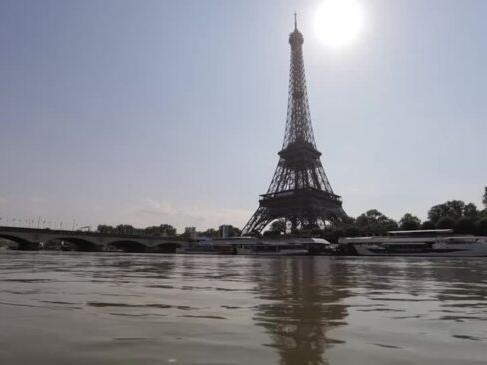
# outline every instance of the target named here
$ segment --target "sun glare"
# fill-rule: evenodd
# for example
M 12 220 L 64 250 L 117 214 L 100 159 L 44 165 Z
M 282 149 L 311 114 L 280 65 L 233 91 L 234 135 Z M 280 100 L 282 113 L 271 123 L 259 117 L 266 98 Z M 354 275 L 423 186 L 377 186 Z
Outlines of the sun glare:
M 354 42 L 362 31 L 364 20 L 362 9 L 359 3 L 355 0 L 324 0 L 317 12 L 315 18 L 315 27 L 318 37 L 327 45 L 331 47 L 338 47 L 347 45 Z

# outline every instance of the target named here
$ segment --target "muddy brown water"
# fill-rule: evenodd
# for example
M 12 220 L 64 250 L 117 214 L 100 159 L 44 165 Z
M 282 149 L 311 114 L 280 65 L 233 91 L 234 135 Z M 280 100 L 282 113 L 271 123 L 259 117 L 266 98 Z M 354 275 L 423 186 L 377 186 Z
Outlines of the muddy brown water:
M 266 257 L 93 253 L 1 251 L 0 256 L 0 364 L 282 364 L 487 364 L 487 259 L 355 258 L 331 257 Z

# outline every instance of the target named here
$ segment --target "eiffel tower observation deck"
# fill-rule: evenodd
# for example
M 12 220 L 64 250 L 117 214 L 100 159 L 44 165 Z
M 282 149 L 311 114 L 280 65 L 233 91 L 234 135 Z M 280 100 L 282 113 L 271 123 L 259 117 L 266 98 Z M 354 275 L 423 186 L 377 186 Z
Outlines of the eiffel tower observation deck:
M 328 222 L 335 223 L 348 218 L 342 207 L 341 197 L 334 193 L 325 172 L 320 159 L 321 153 L 317 150 L 312 127 L 307 94 L 302 48 L 304 41 L 303 35 L 298 30 L 295 14 L 295 27 L 289 38 L 291 52 L 289 90 L 287 116 L 284 140 L 275 172 L 266 194 L 261 195 L 259 207 L 243 229 L 243 234 L 247 235 L 261 232 L 273 221 L 279 219 L 285 220 L 292 230 L 310 229 L 322 227 Z

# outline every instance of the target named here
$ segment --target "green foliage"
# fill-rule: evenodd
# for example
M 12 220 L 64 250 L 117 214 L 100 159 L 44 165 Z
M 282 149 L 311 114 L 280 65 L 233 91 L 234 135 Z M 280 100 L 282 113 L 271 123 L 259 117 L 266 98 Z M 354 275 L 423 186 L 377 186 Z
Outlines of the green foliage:
M 487 236 L 487 216 L 486 218 L 482 218 L 479 220 L 478 221 L 476 225 L 476 232 L 478 235 Z
M 479 213 L 475 204 L 471 203 L 467 204 L 466 204 L 463 211 L 463 215 L 466 217 L 473 218 L 477 218 Z
M 406 213 L 401 219 L 399 222 L 399 228 L 403 230 L 416 230 L 420 228 L 421 224 L 421 222 L 419 218 L 409 213 Z
M 134 228 L 133 226 L 125 224 L 120 224 L 115 227 L 108 225 L 98 225 L 97 230 L 98 232 L 108 234 L 130 235 L 134 235 L 165 236 L 176 236 L 176 230 L 173 226 L 166 224 L 162 224 L 159 226 L 153 226 L 142 229 Z
M 133 226 L 129 225 L 121 224 L 115 227 L 107 225 L 100 225 L 97 227 L 97 231 L 101 233 L 110 234 L 130 235 L 138 233 L 136 229 Z
M 359 236 L 362 234 L 361 230 L 357 227 L 353 225 L 352 226 L 346 227 L 344 231 L 344 235 L 346 236 L 353 237 Z
M 487 211 L 487 185 L 484 189 L 483 199 L 482 201 Z
M 398 227 L 397 223 L 380 212 L 376 209 L 372 209 L 361 215 L 356 219 L 355 223 L 357 227 L 363 232 L 367 234 L 378 235 L 384 234 L 388 231 L 397 229 Z
M 421 229 L 426 230 L 431 230 L 436 228 L 435 224 L 431 221 L 427 220 L 428 221 L 424 221 L 421 226 Z
M 114 227 L 107 225 L 98 225 L 97 230 L 97 232 L 109 234 L 112 233 L 114 233 Z
M 136 233 L 134 227 L 130 225 L 124 224 L 120 224 L 115 227 L 115 233 L 120 234 L 131 235 Z
M 456 222 L 455 227 L 455 232 L 461 234 L 475 234 L 476 232 L 476 226 L 475 222 L 476 222 L 475 218 L 465 216 L 461 218 Z
M 457 200 L 452 200 L 442 204 L 436 205 L 431 208 L 428 213 L 428 217 L 433 223 L 437 224 L 441 218 L 446 217 L 450 217 L 455 220 L 461 218 L 464 214 L 465 202 Z
M 340 229 L 329 229 L 327 230 L 321 231 L 320 234 L 314 234 L 311 236 L 316 237 L 321 237 L 327 240 L 328 242 L 333 243 L 338 243 L 338 239 L 347 235 Z
M 455 219 L 451 218 L 453 217 L 446 216 L 445 217 L 441 217 L 438 221 L 436 225 L 436 228 L 441 229 L 453 229 L 455 226 Z
M 171 237 L 176 236 L 176 229 L 172 226 L 168 224 L 162 224 L 158 226 L 152 226 L 144 228 L 144 232 L 148 235 L 152 236 L 156 236 Z
M 462 217 L 466 217 L 472 220 L 476 220 L 480 213 L 479 212 L 475 204 L 471 203 L 466 204 L 462 201 L 458 200 L 452 200 L 445 203 L 433 206 L 428 213 L 428 219 L 437 225 L 442 218 L 448 217 L 456 221 L 460 220 Z

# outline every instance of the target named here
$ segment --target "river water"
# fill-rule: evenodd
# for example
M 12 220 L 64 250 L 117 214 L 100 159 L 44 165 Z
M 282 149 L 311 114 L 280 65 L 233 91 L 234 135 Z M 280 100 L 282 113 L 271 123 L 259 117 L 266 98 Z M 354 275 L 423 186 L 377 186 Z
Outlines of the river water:
M 487 364 L 487 259 L 356 258 L 332 257 L 266 257 L 93 253 L 57 253 L 0 251 L 0 364 L 138 364 L 390 364 Z

